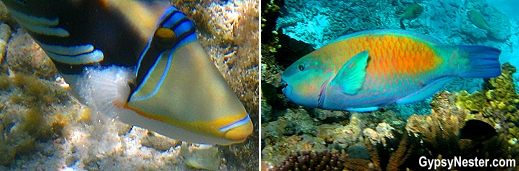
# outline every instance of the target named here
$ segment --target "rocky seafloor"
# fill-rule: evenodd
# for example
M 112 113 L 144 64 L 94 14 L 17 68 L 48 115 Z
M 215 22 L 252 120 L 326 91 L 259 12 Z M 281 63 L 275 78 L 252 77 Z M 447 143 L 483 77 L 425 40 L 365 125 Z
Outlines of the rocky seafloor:
M 18 26 L 0 1 L 0 132 L 0 170 L 200 170 L 258 170 L 259 161 L 258 157 L 259 77 L 258 43 L 259 41 L 259 2 L 254 0 L 244 0 L 242 1 L 205 1 L 201 2 L 189 1 L 174 1 L 173 4 L 186 13 L 188 17 L 194 20 L 197 27 L 199 40 L 242 102 L 249 113 L 254 125 L 254 133 L 244 143 L 227 146 L 210 146 L 177 141 L 138 127 L 133 127 L 115 120 L 92 122 L 93 112 L 88 107 L 78 102 L 64 87 L 52 62 L 24 30 Z
M 517 12 L 503 8 L 514 4 L 506 5 L 505 2 L 488 4 L 485 0 L 448 1 L 408 0 L 370 1 L 315 1 L 273 0 L 262 3 L 262 53 L 261 150 L 263 170 L 321 169 L 376 170 L 420 170 L 418 159 L 422 155 L 430 159 L 451 159 L 458 155 L 464 158 L 519 159 L 518 137 L 519 97 L 516 92 L 518 76 L 515 69 L 519 61 L 519 55 L 516 50 L 519 46 Z M 406 105 L 394 105 L 372 112 L 363 112 L 333 111 L 301 107 L 287 100 L 280 91 L 279 84 L 284 69 L 299 58 L 340 36 L 358 31 L 379 28 L 393 28 L 410 30 L 432 36 L 444 44 L 455 45 L 481 45 L 499 48 L 502 52 L 500 58 L 503 74 L 494 79 L 458 79 L 449 84 L 440 92 L 423 102 Z M 495 129 L 497 135 L 481 141 L 461 138 L 459 134 L 469 120 L 482 121 Z M 470 10 L 477 11 L 490 28 L 480 28 L 481 24 L 468 18 Z M 411 11 L 413 15 L 406 16 L 411 7 L 418 5 L 422 7 L 420 11 Z M 497 168 L 478 168 L 492 170 Z M 448 170 L 445 166 L 439 170 Z

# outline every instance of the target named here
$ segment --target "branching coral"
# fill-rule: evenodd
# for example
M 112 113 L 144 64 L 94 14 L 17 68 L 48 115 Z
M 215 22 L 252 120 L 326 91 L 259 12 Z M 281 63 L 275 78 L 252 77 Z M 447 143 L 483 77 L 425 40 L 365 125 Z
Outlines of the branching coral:
M 511 141 L 519 138 L 519 130 L 516 126 L 519 122 L 519 112 L 517 109 L 519 105 L 519 96 L 515 91 L 515 87 L 512 76 L 516 71 L 515 67 L 506 62 L 502 67 L 502 75 L 496 78 L 486 80 L 483 85 L 483 89 L 481 92 L 477 92 L 470 94 L 464 91 L 460 92 L 456 99 L 456 104 L 463 108 L 468 110 L 466 119 L 477 119 L 485 121 L 492 125 L 499 125 L 501 129 L 497 132 L 503 132 L 508 135 L 506 138 Z M 517 143 L 511 143 L 514 145 Z
M 355 158 L 356 153 L 349 150 L 347 151 L 349 152 L 333 150 L 328 150 L 320 152 L 310 151 L 297 152 L 286 158 L 280 166 L 274 170 L 281 170 L 279 171 L 288 170 L 386 170 L 390 171 L 397 170 L 402 170 L 401 167 L 419 144 L 416 137 L 409 137 L 406 133 L 400 134 L 395 131 L 393 133 L 396 138 L 386 140 L 390 143 L 386 146 L 380 143 L 374 146 L 366 138 L 365 143 L 366 147 L 362 146 L 368 153 L 369 151 L 370 158 Z
M 284 161 L 276 170 L 282 171 L 295 170 L 342 170 L 345 168 L 342 164 L 346 158 L 344 154 L 336 151 L 334 152 L 329 151 L 319 152 L 311 152 L 307 151 L 305 152 L 298 152 L 293 154 Z
M 466 111 L 455 105 L 456 101 L 460 99 L 457 93 L 451 93 L 444 91 L 435 95 L 431 104 L 433 108 L 431 115 L 425 116 L 412 115 L 408 120 L 407 129 L 417 135 L 424 142 L 418 147 L 423 151 L 415 156 L 422 155 L 431 158 L 437 158 L 452 159 L 456 157 L 460 157 L 465 159 L 470 158 L 489 158 L 496 159 L 515 158 L 519 157 L 516 153 L 517 148 L 510 147 L 504 135 L 494 136 L 487 140 L 482 140 L 460 139 L 459 134 L 461 128 L 464 127 L 467 119 L 477 119 L 490 124 L 490 126 L 494 126 L 497 132 L 504 132 L 503 127 L 495 122 L 502 117 L 502 112 L 495 112 L 500 109 L 487 108 L 485 111 L 491 114 L 488 119 L 480 115 L 475 117 L 472 111 Z M 483 108 L 489 103 L 482 103 L 481 108 Z M 410 163 L 418 163 L 418 161 L 414 161 Z M 504 69 L 503 75 L 507 69 Z

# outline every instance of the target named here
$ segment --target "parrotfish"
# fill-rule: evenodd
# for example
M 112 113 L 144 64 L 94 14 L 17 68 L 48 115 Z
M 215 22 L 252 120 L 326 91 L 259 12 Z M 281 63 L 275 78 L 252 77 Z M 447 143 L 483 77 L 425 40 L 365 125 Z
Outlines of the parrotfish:
M 423 8 L 421 5 L 417 4 L 413 4 L 404 11 L 399 17 L 400 28 L 405 29 L 405 24 L 404 26 L 403 21 L 404 19 L 411 20 L 416 18 L 423 12 Z
M 473 24 L 479 28 L 489 31 L 491 31 L 491 29 L 489 25 L 488 25 L 486 21 L 480 13 L 474 10 L 471 10 L 467 12 L 467 15 L 469 19 Z
M 391 30 L 370 30 L 343 36 L 319 49 L 312 52 L 296 61 L 283 72 L 281 85 L 282 91 L 289 100 L 297 104 L 308 107 L 335 110 L 364 111 L 374 111 L 381 107 L 392 104 L 406 104 L 423 100 L 431 96 L 456 77 L 492 78 L 501 75 L 500 64 L 498 60 L 501 51 L 493 47 L 477 46 L 450 46 L 442 44 L 432 38 L 421 34 L 403 30 Z
M 149 129 L 172 138 L 197 143 L 220 144 L 229 144 L 243 142 L 252 132 L 252 122 L 241 102 L 230 88 L 197 39 L 194 23 L 175 7 L 163 1 L 108 0 L 2 0 L 12 15 L 19 23 L 36 41 L 52 60 L 77 97 L 88 105 L 98 109 L 101 113 L 114 114 L 123 122 Z
M 423 7 L 421 5 L 417 4 L 414 4 L 410 6 L 400 15 L 399 16 L 400 20 L 407 19 L 407 20 L 411 20 L 417 18 L 423 11 Z

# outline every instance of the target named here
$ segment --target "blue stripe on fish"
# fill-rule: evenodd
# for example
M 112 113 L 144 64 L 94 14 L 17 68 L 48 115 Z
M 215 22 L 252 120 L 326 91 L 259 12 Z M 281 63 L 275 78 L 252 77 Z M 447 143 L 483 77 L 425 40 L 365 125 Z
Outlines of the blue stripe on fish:
M 134 67 L 136 66 L 141 53 L 154 30 L 150 29 L 148 31 L 134 24 L 131 17 L 124 15 L 125 11 L 120 11 L 121 6 L 107 6 L 109 2 L 104 0 L 53 1 L 47 0 L 34 0 L 21 2 L 14 0 L 2 0 L 13 16 L 18 22 L 42 47 L 49 56 L 54 62 L 57 69 L 63 74 L 73 76 L 81 75 L 85 67 L 94 66 L 103 68 L 112 65 Z M 149 18 L 154 21 L 159 18 L 159 10 L 162 15 L 162 10 L 168 7 L 159 7 L 162 9 L 157 8 L 158 12 L 153 12 L 155 16 Z M 124 8 L 133 9 L 132 6 L 124 6 Z M 121 4 L 127 5 L 131 4 L 122 1 Z M 141 5 L 142 9 L 146 9 L 147 5 Z M 143 35 L 143 32 L 148 32 L 149 35 Z M 88 45 L 90 51 L 85 50 Z
M 68 31 L 62 28 L 58 27 L 55 27 L 59 24 L 59 20 L 57 17 L 52 19 L 30 15 L 26 14 L 10 8 L 8 8 L 10 11 L 12 15 L 18 22 L 21 25 L 26 29 L 39 34 L 43 34 L 53 36 L 63 37 L 67 37 L 70 35 Z
M 44 50 L 50 58 L 51 57 L 54 61 L 72 65 L 77 65 L 97 63 L 103 61 L 104 57 L 103 52 L 97 49 L 94 49 L 94 46 L 90 44 L 82 45 L 68 46 L 50 45 L 36 41 Z
M 164 70 L 161 75 L 160 79 L 157 84 L 154 88 L 152 92 L 146 95 L 142 96 L 133 96 L 133 93 L 130 99 L 130 101 L 138 101 L 145 100 L 151 98 L 158 92 L 164 81 L 166 77 L 170 67 L 173 53 L 170 53 L 174 51 L 166 51 L 162 53 L 161 54 L 153 66 L 150 70 L 149 73 L 152 73 L 159 62 L 159 60 L 160 62 L 165 55 L 167 59 L 166 66 L 164 69 Z M 148 74 L 145 78 L 143 82 L 146 82 L 149 77 L 152 74 Z M 134 91 L 140 91 L 140 88 L 138 88 L 138 89 Z
M 42 48 L 49 52 L 51 52 L 57 54 L 70 56 L 74 56 L 86 53 L 89 53 L 93 51 L 94 50 L 94 46 L 90 44 L 80 45 L 66 47 L 64 46 L 54 45 L 50 45 L 37 41 L 36 41 Z
M 168 57 L 165 71 L 156 71 L 162 73 L 160 79 L 152 91 L 144 95 L 138 96 L 134 95 L 130 96 L 129 101 L 136 101 L 145 100 L 153 97 L 157 93 L 165 79 L 169 70 L 171 60 L 174 56 L 176 50 L 180 47 L 186 44 L 197 40 L 194 24 L 191 20 L 187 19 L 186 16 L 175 7 L 171 7 L 166 10 L 158 27 L 157 30 L 162 29 L 170 29 L 176 37 L 171 38 L 170 43 L 165 44 L 161 44 L 161 39 L 165 39 L 156 34 L 148 43 L 140 57 L 137 69 L 138 70 L 136 82 L 137 88 L 133 92 L 141 91 L 142 85 L 147 82 L 150 77 L 152 72 L 154 72 L 158 63 L 164 57 Z
M 242 119 L 228 125 L 220 128 L 219 131 L 224 132 L 225 132 L 230 129 L 243 125 L 247 124 L 250 120 L 250 119 L 249 115 L 245 115 L 247 116 Z

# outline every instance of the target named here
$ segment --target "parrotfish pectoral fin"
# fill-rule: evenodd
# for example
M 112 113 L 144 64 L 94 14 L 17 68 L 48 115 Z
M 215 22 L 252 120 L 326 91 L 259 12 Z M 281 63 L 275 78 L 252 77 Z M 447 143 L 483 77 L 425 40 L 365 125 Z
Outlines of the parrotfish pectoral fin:
M 460 74 L 460 76 L 464 77 L 487 78 L 492 78 L 501 75 L 501 69 L 499 61 L 499 56 L 501 52 L 500 50 L 492 47 L 480 46 L 459 46 L 460 54 L 464 53 L 468 53 L 466 57 L 469 59 L 469 70 Z
M 369 112 L 377 110 L 379 107 L 364 107 L 362 108 L 348 108 L 345 110 L 356 112 Z
M 346 62 L 339 71 L 336 76 L 330 84 L 338 86 L 342 88 L 343 93 L 352 95 L 357 93 L 357 91 L 361 89 L 366 75 L 366 68 L 368 63 L 369 55 L 368 51 L 364 51 L 356 55 Z
M 454 77 L 442 77 L 427 84 L 418 91 L 403 98 L 396 101 L 397 104 L 407 104 L 415 102 L 422 101 L 432 96 L 442 88 L 448 83 L 454 79 Z

